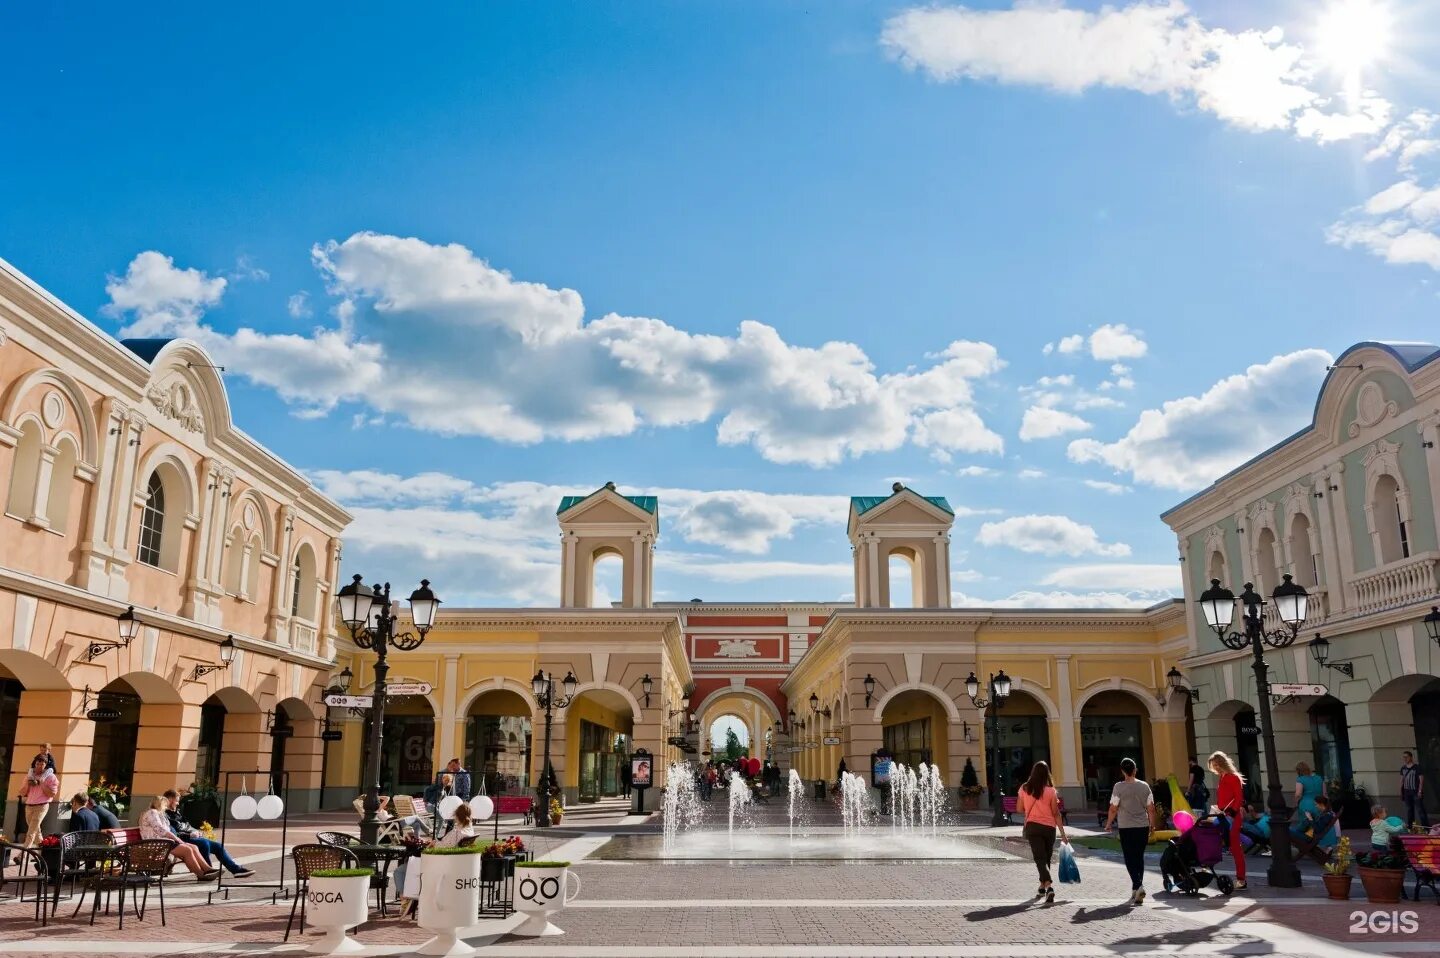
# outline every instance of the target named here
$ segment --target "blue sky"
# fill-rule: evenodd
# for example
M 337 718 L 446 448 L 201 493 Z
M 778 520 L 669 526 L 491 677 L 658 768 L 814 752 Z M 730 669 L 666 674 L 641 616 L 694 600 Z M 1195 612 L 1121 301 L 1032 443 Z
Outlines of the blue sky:
M 1010 604 L 1146 604 L 1175 586 L 1174 539 L 1156 516 L 1213 476 L 1305 424 L 1329 356 L 1362 339 L 1434 340 L 1440 262 L 1436 61 L 1440 17 L 1417 0 L 1343 6 L 1359 18 L 1336 29 L 1332 3 L 1079 4 L 630 3 L 351 6 L 255 5 L 222 13 L 190 6 L 29 5 L 9 19 L 0 120 L 0 255 L 111 332 L 196 336 L 224 363 L 238 423 L 356 511 L 345 558 L 350 569 L 403 582 L 426 574 L 457 604 L 553 604 L 558 591 L 555 501 L 606 482 L 661 495 L 660 599 L 838 599 L 850 591 L 843 496 L 884 493 L 895 478 L 958 507 L 953 542 L 956 601 Z M 1355 49 L 1377 17 L 1390 20 L 1389 43 Z

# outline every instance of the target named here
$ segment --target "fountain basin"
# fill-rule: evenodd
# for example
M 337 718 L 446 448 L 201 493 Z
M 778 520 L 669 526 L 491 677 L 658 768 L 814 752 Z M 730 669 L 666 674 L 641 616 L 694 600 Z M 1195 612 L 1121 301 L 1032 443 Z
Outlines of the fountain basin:
M 643 861 L 706 861 L 729 860 L 760 861 L 890 861 L 997 860 L 1013 858 L 987 841 L 965 837 L 962 833 L 918 834 L 899 831 L 883 826 L 863 830 L 811 829 L 804 834 L 791 835 L 787 829 L 754 828 L 735 831 L 733 835 L 723 830 L 696 829 L 680 833 L 667 842 L 658 835 L 618 835 L 592 855 L 592 859 Z

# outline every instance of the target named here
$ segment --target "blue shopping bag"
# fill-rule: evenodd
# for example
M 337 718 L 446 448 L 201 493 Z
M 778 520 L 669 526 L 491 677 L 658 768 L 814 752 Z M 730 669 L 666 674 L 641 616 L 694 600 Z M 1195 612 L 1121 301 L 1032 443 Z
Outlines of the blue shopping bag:
M 1067 841 L 1060 844 L 1060 852 L 1058 874 L 1061 883 L 1079 883 L 1081 879 L 1072 846 Z

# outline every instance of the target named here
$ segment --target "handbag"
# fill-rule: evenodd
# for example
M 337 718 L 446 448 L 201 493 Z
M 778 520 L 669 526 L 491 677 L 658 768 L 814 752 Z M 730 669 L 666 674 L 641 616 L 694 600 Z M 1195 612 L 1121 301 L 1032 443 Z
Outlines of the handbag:
M 1079 883 L 1081 879 L 1072 846 L 1067 842 L 1062 842 L 1060 846 L 1058 876 L 1061 883 Z

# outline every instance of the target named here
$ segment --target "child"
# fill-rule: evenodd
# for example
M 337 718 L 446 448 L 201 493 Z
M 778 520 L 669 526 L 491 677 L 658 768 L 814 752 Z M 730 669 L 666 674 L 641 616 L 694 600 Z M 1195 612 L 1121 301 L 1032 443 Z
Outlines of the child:
M 1372 832 L 1371 849 L 1375 851 L 1388 851 L 1391 845 L 1392 837 L 1404 831 L 1404 826 L 1397 824 L 1393 824 L 1388 821 L 1385 807 L 1379 804 L 1372 806 L 1372 818 L 1370 824 Z

